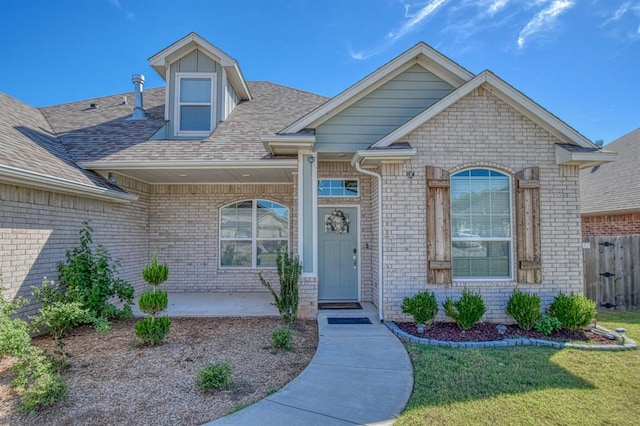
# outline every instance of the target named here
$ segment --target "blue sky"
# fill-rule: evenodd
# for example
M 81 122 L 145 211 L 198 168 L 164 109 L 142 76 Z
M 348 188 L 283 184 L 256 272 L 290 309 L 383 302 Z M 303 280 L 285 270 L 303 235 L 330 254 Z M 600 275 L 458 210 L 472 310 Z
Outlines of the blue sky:
M 640 0 L 313 0 L 227 1 L 151 0 L 5 0 L 0 10 L 0 90 L 37 107 L 132 91 L 131 74 L 145 73 L 147 89 L 165 84 L 149 66 L 146 59 L 193 30 L 237 60 L 247 80 L 265 80 L 332 97 L 420 41 L 428 43 L 473 73 L 491 70 L 592 140 L 602 139 L 607 143 L 640 126 Z

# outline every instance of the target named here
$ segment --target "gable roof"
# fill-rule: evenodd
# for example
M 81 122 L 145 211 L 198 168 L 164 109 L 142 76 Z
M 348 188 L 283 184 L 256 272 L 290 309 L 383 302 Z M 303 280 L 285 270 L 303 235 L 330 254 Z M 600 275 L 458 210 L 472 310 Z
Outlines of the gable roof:
M 212 59 L 220 64 L 226 72 L 229 81 L 241 100 L 251 100 L 251 95 L 249 89 L 236 60 L 194 32 L 191 33 L 149 58 L 149 63 L 164 80 L 167 81 L 167 70 L 170 64 L 176 61 L 197 48 Z
M 606 148 L 618 152 L 618 159 L 613 163 L 607 163 L 596 167 L 580 170 L 580 197 L 582 214 L 592 215 L 600 213 L 621 213 L 635 211 L 640 211 L 640 175 L 638 175 L 638 166 L 640 162 L 640 128 L 639 128 L 606 145 Z
M 131 201 L 137 197 L 127 194 L 116 186 L 112 185 L 100 176 L 77 166 L 43 115 L 41 111 L 0 92 L 0 146 L 0 181 L 32 187 L 49 189 L 54 188 L 61 192 L 88 195 L 99 198 L 107 198 L 112 200 Z
M 473 74 L 429 46 L 423 41 L 411 48 L 327 102 L 317 109 L 296 121 L 279 132 L 280 134 L 297 133 L 309 128 L 315 128 L 364 97 L 412 66 L 418 64 L 427 69 L 454 87 L 458 87 L 472 78 Z
M 407 135 L 476 89 L 481 86 L 485 88 L 512 107 L 559 139 L 563 143 L 580 146 L 580 147 L 598 149 L 595 145 L 582 135 L 555 116 L 488 70 L 485 70 L 427 109 L 394 131 L 390 133 L 371 146 L 371 148 L 385 148 Z

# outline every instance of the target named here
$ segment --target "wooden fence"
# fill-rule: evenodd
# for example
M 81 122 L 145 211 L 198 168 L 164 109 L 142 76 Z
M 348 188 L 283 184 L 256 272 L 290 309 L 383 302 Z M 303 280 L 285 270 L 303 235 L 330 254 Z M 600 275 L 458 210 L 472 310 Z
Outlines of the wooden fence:
M 633 235 L 629 236 L 605 237 L 584 237 L 583 242 L 584 276 L 584 294 L 596 302 L 598 310 L 605 311 L 610 309 L 625 310 L 640 308 L 640 235 Z

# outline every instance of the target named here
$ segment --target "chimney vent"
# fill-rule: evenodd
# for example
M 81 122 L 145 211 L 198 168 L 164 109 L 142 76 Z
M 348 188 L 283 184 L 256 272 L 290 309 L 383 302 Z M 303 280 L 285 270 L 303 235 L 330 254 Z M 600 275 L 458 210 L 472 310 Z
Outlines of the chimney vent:
M 602 149 L 604 144 L 604 141 L 601 139 L 595 141 L 595 145 L 600 149 Z
M 143 74 L 133 74 L 132 77 L 132 81 L 134 85 L 134 103 L 135 105 L 133 113 L 129 120 L 146 120 L 147 117 L 143 108 L 143 87 L 145 79 Z

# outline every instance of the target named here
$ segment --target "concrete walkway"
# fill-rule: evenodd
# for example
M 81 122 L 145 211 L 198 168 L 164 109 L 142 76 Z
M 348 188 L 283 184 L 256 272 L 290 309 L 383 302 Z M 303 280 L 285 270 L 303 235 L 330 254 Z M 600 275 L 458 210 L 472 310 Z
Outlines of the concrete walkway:
M 209 423 L 216 426 L 233 425 L 352 425 L 372 424 L 381 425 L 392 424 L 395 417 L 404 407 L 410 396 L 413 384 L 412 365 L 402 344 L 387 328 L 377 320 L 377 313 L 372 305 L 363 304 L 364 310 L 323 310 L 318 314 L 319 340 L 317 353 L 304 371 L 294 380 L 276 393 L 236 413 Z M 328 325 L 327 317 L 366 317 L 370 318 L 372 324 L 358 325 Z

